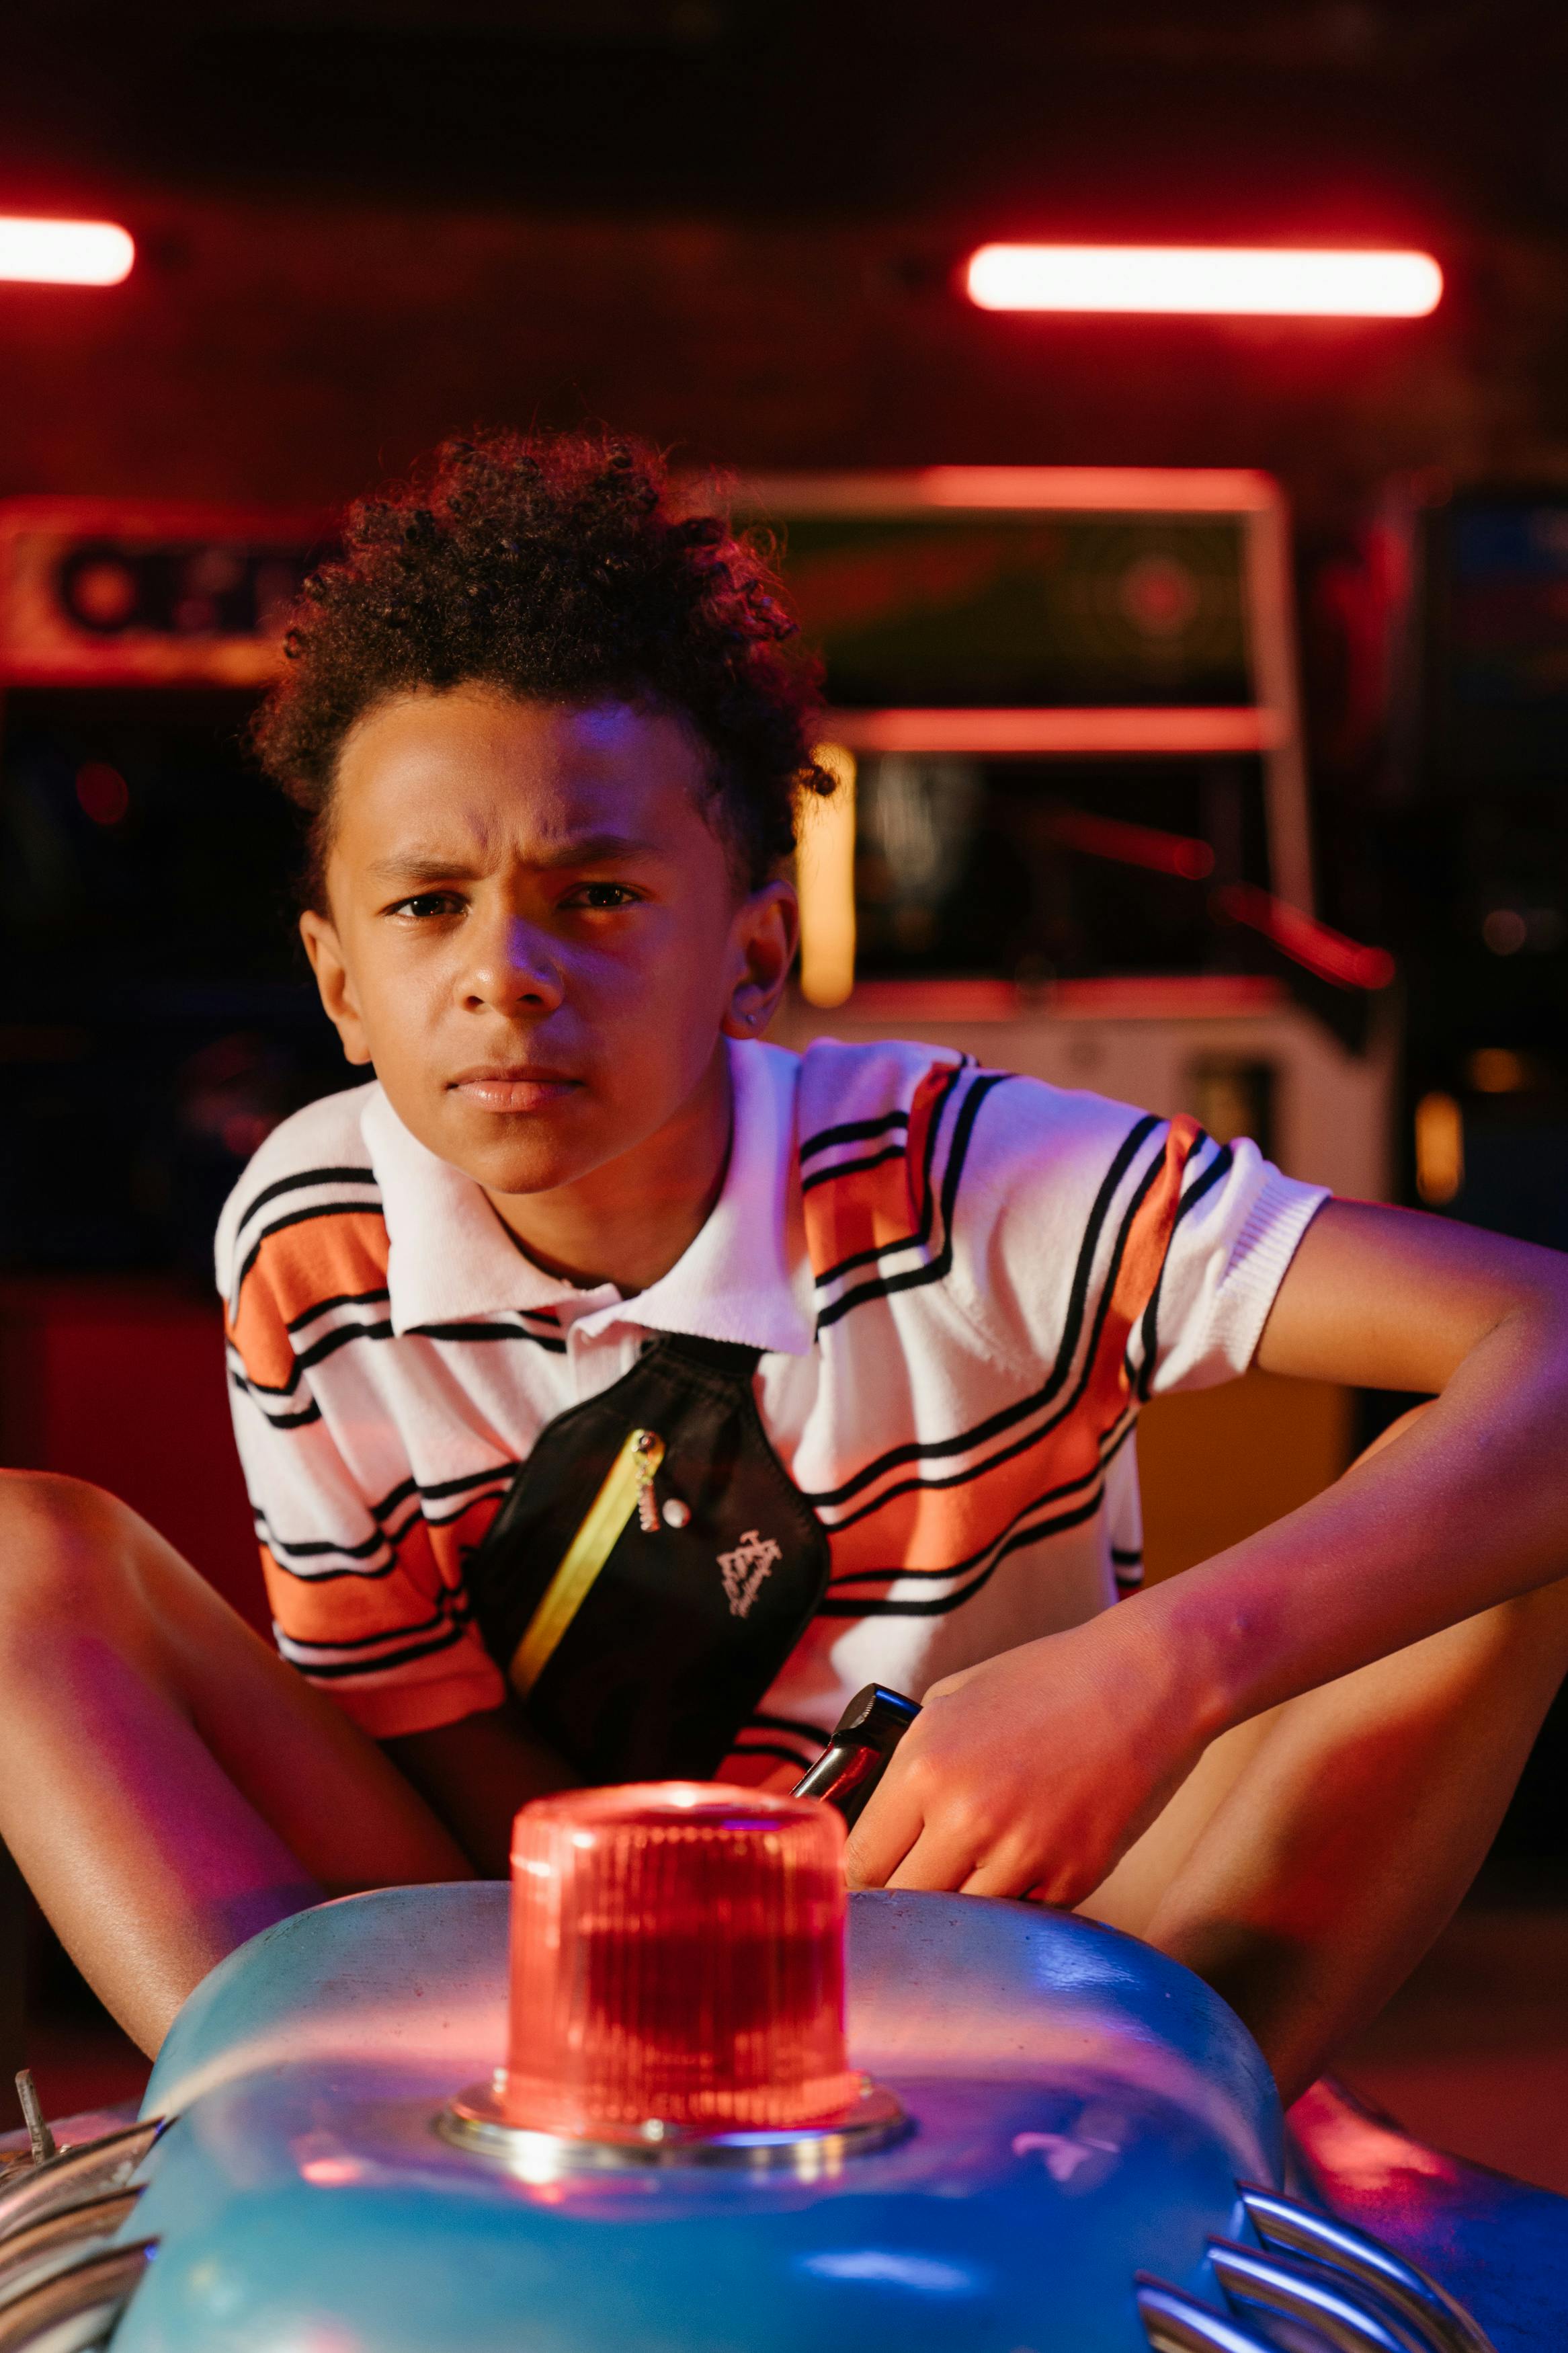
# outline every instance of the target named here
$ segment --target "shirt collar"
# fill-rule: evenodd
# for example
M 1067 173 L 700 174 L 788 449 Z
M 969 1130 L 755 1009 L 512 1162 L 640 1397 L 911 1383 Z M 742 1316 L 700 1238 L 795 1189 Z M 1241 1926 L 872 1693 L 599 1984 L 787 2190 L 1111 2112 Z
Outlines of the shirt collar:
M 586 1294 L 540 1269 L 519 1250 L 476 1182 L 427 1149 L 403 1124 L 378 1085 L 362 1113 L 366 1145 L 380 1185 L 389 1242 L 388 1284 L 395 1333 L 521 1309 L 561 1311 L 588 1338 L 616 1325 L 689 1334 L 793 1355 L 805 1355 L 813 1345 L 812 1282 L 801 1227 L 795 1143 L 797 1056 L 761 1043 L 727 1041 L 733 1103 L 731 1147 L 724 1185 L 710 1215 L 674 1268 L 646 1290 L 626 1302 L 601 1291 Z

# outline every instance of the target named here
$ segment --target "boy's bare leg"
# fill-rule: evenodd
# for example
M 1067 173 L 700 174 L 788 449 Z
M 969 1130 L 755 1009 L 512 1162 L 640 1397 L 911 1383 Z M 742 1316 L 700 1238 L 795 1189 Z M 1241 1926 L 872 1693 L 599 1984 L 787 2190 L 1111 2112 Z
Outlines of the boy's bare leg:
M 1143 1936 L 1197 1971 L 1233 2004 L 1262 2045 L 1287 2101 L 1303 2090 L 1349 2035 L 1376 2013 L 1452 1915 L 1484 1857 L 1568 1661 L 1568 1585 L 1557 1585 L 1479 1616 L 1275 1710 L 1216 1741 L 1161 1817 L 1082 1909 Z
M 472 1868 L 435 1817 L 370 1739 L 279 1660 L 153 1528 L 110 1497 L 72 1480 L 0 1472 L 0 1832 L 70 1954 L 116 2016 L 148 2052 L 155 2052 L 179 2004 L 209 1968 L 252 1933 L 328 1895 L 372 1886 L 468 1877 Z

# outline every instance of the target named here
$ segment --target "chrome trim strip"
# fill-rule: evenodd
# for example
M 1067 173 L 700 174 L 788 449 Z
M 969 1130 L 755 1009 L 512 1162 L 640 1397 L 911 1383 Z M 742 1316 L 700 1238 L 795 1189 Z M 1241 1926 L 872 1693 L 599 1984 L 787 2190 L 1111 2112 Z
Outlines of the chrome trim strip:
M 1463 2306 L 1423 2270 L 1362 2231 L 1270 2190 L 1241 2185 L 1243 2203 L 1256 2233 L 1266 2245 L 1311 2259 L 1351 2274 L 1373 2290 L 1405 2319 L 1424 2329 L 1443 2353 L 1495 2353 L 1490 2340 Z
M 1229 2317 L 1221 2316 L 1185 2294 L 1154 2279 L 1140 2276 L 1135 2284 L 1135 2296 L 1144 2331 L 1153 2353 L 1278 2353 L 1278 2348 Z
M 0 2243 L 17 2232 L 67 2208 L 81 2205 L 125 2184 L 142 2161 L 165 2126 L 163 2118 L 145 2119 L 124 2130 L 68 2149 L 44 2164 L 10 2178 L 0 2190 Z
M 0 2311 L 0 2353 L 80 2353 L 106 2339 L 146 2272 L 158 2242 L 145 2240 L 89 2255 L 68 2270 L 55 2274 Z
M 474 2084 L 457 2096 L 432 2120 L 441 2137 L 533 2183 L 575 2172 L 677 2164 L 722 2164 L 767 2170 L 784 2169 L 812 2179 L 836 2169 L 848 2158 L 884 2147 L 913 2128 L 896 2096 L 866 2080 L 856 2107 L 819 2126 L 774 2128 L 747 2128 L 709 2133 L 653 2122 L 593 2137 L 521 2127 L 507 2121 L 493 2084 Z
M 1394 2332 L 1371 2306 L 1359 2301 L 1352 2283 L 1331 2284 L 1319 2268 L 1217 2240 L 1208 2246 L 1209 2260 L 1227 2300 L 1237 2314 L 1306 2325 L 1337 2353 L 1412 2353 L 1408 2337 Z M 1423 2353 L 1436 2353 L 1429 2337 L 1423 2337 Z
M 129 2220 L 143 2192 L 141 2185 L 135 2185 L 64 2210 L 13 2233 L 0 2247 L 0 2309 L 26 2289 L 71 2263 L 87 2244 L 110 2238 Z

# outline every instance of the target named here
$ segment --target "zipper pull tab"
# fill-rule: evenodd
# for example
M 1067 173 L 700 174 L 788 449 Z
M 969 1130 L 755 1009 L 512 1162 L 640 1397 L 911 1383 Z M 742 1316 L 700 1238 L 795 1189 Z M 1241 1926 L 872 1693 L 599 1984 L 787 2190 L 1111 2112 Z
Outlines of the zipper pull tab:
M 660 1515 L 654 1491 L 655 1477 L 665 1451 L 663 1442 L 656 1433 L 645 1430 L 638 1432 L 635 1441 L 634 1463 L 637 1482 L 637 1509 L 640 1527 L 646 1535 L 658 1535 L 660 1525 Z

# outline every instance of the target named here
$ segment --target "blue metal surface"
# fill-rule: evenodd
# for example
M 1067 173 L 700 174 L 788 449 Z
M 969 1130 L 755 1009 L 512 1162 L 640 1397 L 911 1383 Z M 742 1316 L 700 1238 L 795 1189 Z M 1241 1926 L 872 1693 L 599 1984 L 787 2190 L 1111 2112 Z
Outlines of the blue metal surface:
M 1261 2057 L 1220 2000 L 1177 1966 L 1113 1932 L 1026 1905 L 884 1893 L 855 1898 L 851 1942 L 851 2042 L 855 2060 L 897 2089 L 916 2122 L 909 2140 L 807 2179 L 682 2167 L 528 2183 L 439 2141 L 430 2121 L 445 2096 L 493 2066 L 503 2041 L 505 1889 L 465 1886 L 394 1891 L 322 1907 L 268 1932 L 217 1969 L 182 2012 L 149 2086 L 148 2109 L 180 2113 L 150 2160 L 135 2233 L 162 2240 L 158 2260 L 120 2327 L 115 2353 L 431 2352 L 458 2345 L 475 2353 L 781 2353 L 850 2338 L 871 2353 L 1147 2353 L 1132 2291 L 1140 2269 L 1215 2301 L 1205 2243 L 1244 2231 L 1237 2179 L 1279 2182 L 1281 2119 Z
M 1424 2267 L 1474 2316 L 1500 2353 L 1558 2353 L 1568 2342 L 1568 2199 L 1427 2147 L 1326 2079 L 1314 2086 L 1289 2112 L 1297 2159 L 1308 2189 L 1334 2212 Z

